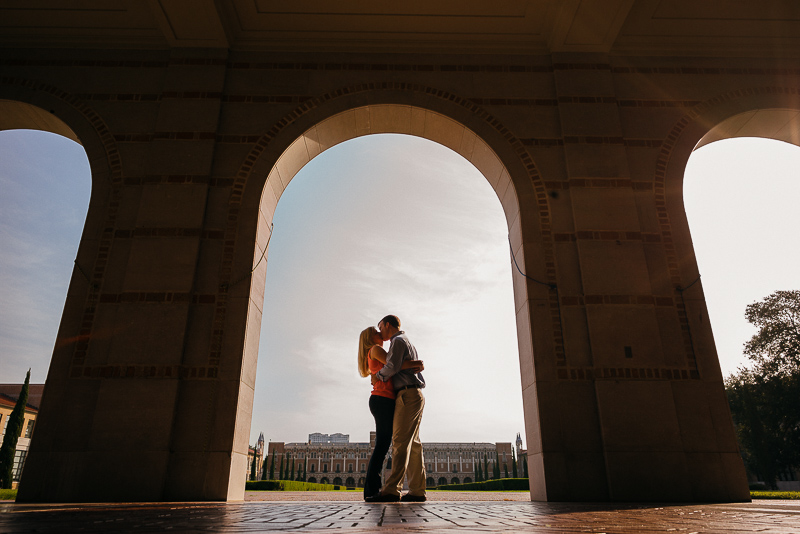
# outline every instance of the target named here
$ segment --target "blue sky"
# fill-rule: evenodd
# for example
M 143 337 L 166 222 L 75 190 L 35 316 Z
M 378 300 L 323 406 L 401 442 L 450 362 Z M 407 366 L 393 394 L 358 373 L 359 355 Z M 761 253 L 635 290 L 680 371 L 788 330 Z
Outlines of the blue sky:
M 518 431 L 524 433 L 506 225 L 500 203 L 484 178 L 465 159 L 437 144 L 410 136 L 376 135 L 345 142 L 311 161 L 289 185 L 278 206 L 269 253 L 265 304 L 252 432 L 276 441 L 303 441 L 309 432 L 349 432 L 353 441 L 365 441 L 373 424 L 367 408 L 368 382 L 357 375 L 355 361 L 358 332 L 387 313 L 397 313 L 426 363 L 427 403 L 421 434 L 425 441 L 512 441 Z M 710 144 L 692 155 L 685 180 L 685 202 L 723 371 L 727 375 L 743 362 L 741 346 L 754 332 L 743 316 L 745 306 L 777 289 L 797 289 L 800 182 L 800 147 L 750 138 Z M 64 138 L 43 132 L 0 132 L 0 282 L 3 286 L 0 301 L 0 382 L 20 382 L 30 366 L 34 383 L 44 381 L 89 199 L 89 168 L 82 147 Z

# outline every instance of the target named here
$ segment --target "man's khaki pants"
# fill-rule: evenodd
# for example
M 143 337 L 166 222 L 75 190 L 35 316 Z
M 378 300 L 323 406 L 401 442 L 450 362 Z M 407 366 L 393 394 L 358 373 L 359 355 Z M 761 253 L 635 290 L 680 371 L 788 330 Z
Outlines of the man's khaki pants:
M 404 477 L 408 473 L 409 487 L 409 495 L 424 496 L 426 492 L 426 478 L 422 446 L 419 436 L 419 429 L 425 401 L 421 388 L 409 388 L 398 392 L 396 400 L 393 424 L 392 451 L 392 471 L 380 493 L 385 494 L 400 495 Z

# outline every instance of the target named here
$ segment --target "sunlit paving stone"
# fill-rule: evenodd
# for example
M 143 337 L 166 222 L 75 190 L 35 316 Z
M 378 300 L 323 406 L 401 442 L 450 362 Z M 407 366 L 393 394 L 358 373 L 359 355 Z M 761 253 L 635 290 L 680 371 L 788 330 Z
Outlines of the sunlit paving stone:
M 760 532 L 783 534 L 800 532 L 800 503 L 793 501 L 773 501 L 738 504 L 676 505 L 501 502 L 447 502 L 372 504 L 357 502 L 263 502 L 200 504 L 40 505 L 0 504 L 0 533 L 66 533 L 79 532 L 96 533 L 215 532 L 224 533 L 334 531 L 341 532 L 501 532 L 515 531 L 536 532 L 587 532 L 596 533 L 673 532 L 684 534 L 707 532 Z

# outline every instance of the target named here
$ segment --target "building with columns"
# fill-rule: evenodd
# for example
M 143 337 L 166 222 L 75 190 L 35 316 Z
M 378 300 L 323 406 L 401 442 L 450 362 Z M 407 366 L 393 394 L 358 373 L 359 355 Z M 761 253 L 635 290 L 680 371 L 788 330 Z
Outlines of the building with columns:
M 294 479 L 305 470 L 305 481 L 343 485 L 350 487 L 363 487 L 368 464 L 374 446 L 375 432 L 370 432 L 370 442 L 351 442 L 341 439 L 323 441 L 319 439 L 320 434 L 310 434 L 308 442 L 302 443 L 269 442 L 267 461 L 271 463 L 274 454 L 277 479 L 279 463 L 294 465 Z M 489 468 L 489 473 L 493 473 L 495 465 L 500 469 L 500 478 L 506 478 L 506 470 L 511 477 L 512 443 L 446 443 L 432 442 L 423 444 L 427 486 L 432 487 L 441 485 L 471 482 L 475 480 L 476 461 L 484 468 L 484 457 Z M 391 448 L 384 465 L 383 480 L 391 473 Z
M 82 143 L 92 169 L 91 199 L 17 500 L 21 502 L 243 500 L 265 284 L 271 221 L 285 188 L 304 165 L 330 147 L 360 136 L 387 133 L 418 136 L 450 148 L 475 166 L 490 184 L 507 219 L 531 498 L 546 501 L 744 501 L 750 498 L 729 409 L 683 199 L 684 168 L 696 147 L 730 137 L 755 136 L 800 143 L 800 14 L 797 0 L 580 0 L 551 0 L 293 3 L 216 0 L 108 3 L 104 0 L 45 0 L 0 4 L 0 129 L 32 128 L 56 133 Z

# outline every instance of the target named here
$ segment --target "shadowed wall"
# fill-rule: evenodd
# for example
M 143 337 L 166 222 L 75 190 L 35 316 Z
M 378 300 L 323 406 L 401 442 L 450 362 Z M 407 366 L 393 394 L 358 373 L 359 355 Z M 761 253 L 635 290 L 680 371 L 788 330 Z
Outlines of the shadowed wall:
M 532 499 L 560 501 L 740 501 L 749 499 L 682 202 L 683 169 L 696 144 L 741 133 L 796 139 L 800 65 L 792 59 L 667 56 L 561 50 L 526 54 L 278 52 L 178 47 L 158 50 L 18 48 L 5 50 L 0 81 L 0 128 L 27 127 L 74 134 L 86 148 L 93 172 L 92 197 L 18 501 L 242 500 L 243 496 L 266 263 L 269 224 L 284 188 L 304 163 L 337 143 L 365 134 L 392 132 L 420 136 L 444 144 L 472 162 L 492 185 L 505 210 L 513 252 L 527 278 L 513 269 L 521 373 Z M 742 113 L 764 118 L 765 126 L 741 129 Z M 783 109 L 784 127 L 769 119 Z

